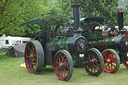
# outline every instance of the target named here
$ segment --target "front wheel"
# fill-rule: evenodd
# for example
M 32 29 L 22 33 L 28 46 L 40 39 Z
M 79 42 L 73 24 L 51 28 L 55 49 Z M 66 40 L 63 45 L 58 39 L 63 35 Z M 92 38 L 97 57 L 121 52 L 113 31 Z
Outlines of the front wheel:
M 120 58 L 118 54 L 115 50 L 111 49 L 107 49 L 102 52 L 102 53 L 104 61 L 104 70 L 107 72 L 114 73 L 119 69 L 120 63 Z
M 58 78 L 58 79 L 66 81 L 70 79 L 72 75 L 73 71 L 73 61 L 71 56 L 69 52 L 65 50 L 61 50 L 57 52 L 55 56 L 54 63 L 54 70 L 56 74 L 56 75 Z
M 124 66 L 128 69 L 128 59 L 127 59 L 123 61 Z
M 103 69 L 103 67 L 104 63 L 102 55 L 100 51 L 94 48 L 92 48 L 88 50 L 85 55 L 85 61 L 86 65 L 85 63 L 85 69 L 89 75 L 94 76 L 98 76 L 102 73 Z

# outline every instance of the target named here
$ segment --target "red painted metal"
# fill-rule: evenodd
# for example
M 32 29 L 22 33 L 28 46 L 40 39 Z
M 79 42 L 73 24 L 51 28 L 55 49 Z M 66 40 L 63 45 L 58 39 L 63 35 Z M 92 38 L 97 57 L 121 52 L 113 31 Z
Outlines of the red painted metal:
M 128 36 L 128 32 L 124 32 L 123 34 L 127 36 Z
M 66 79 L 68 75 L 70 70 L 68 60 L 65 54 L 60 52 L 60 53 L 57 54 L 55 58 L 55 61 L 54 66 L 55 72 L 58 78 L 62 80 L 65 80 Z
M 25 50 L 25 63 L 27 68 L 30 73 L 34 73 L 36 68 L 37 62 L 37 56 L 35 48 L 33 44 L 34 43 L 29 42 L 26 47 Z
M 128 60 L 124 60 L 123 63 L 126 68 L 128 68 Z
M 92 51 L 88 52 L 85 56 L 85 62 L 87 62 L 87 64 L 85 64 L 85 68 L 88 74 L 94 76 L 92 75 L 96 75 L 99 71 L 100 67 L 100 61 L 97 55 L 95 55 L 97 54 Z
M 104 60 L 104 70 L 107 72 L 113 72 L 116 68 L 117 62 L 116 61 L 116 57 L 111 51 L 107 50 L 106 51 L 102 53 Z

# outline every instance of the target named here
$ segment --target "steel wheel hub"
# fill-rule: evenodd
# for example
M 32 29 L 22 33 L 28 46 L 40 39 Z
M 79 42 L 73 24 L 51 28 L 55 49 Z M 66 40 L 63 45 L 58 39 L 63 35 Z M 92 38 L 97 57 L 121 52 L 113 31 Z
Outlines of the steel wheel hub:
M 59 68 L 62 68 L 63 67 L 63 63 L 59 63 Z

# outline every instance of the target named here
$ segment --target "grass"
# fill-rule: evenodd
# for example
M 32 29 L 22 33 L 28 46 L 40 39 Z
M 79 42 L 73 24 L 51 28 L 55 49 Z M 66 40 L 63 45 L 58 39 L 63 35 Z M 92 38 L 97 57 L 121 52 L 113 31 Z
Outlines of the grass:
M 21 68 L 20 65 L 24 60 L 24 58 L 23 57 L 19 58 L 15 58 L 4 56 L 4 54 L 0 54 L 0 85 L 127 85 L 128 81 L 128 69 L 127 69 L 122 65 L 120 65 L 120 67 L 118 71 L 114 74 L 107 73 L 103 71 L 103 73 L 98 77 L 90 76 L 85 72 L 84 68 L 74 68 L 73 74 L 70 80 L 66 82 L 64 81 L 58 80 L 54 72 L 54 70 L 52 66 L 49 66 L 43 70 L 41 74 L 35 75 L 37 74 L 32 74 L 28 73 L 27 69 L 25 68 Z

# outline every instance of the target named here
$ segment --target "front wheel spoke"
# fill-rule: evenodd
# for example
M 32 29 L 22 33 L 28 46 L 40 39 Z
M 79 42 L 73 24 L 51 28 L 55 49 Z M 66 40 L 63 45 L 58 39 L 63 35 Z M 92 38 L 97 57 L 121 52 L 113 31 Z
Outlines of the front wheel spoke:
M 110 63 L 108 66 L 108 69 L 110 69 Z
M 101 65 L 98 63 L 99 61 L 98 61 L 95 63 L 99 66 Z
M 113 62 L 111 63 L 117 64 L 116 60 L 115 62 Z
M 106 52 L 106 57 L 109 58 L 109 54 L 107 53 Z
M 113 69 L 112 66 L 112 62 L 111 65 L 111 71 Z
M 95 68 L 93 63 L 93 70 L 95 74 Z
M 110 55 L 109 53 L 108 58 L 111 58 L 111 54 Z
M 115 68 L 116 66 L 114 64 L 110 64 Z
M 92 71 L 92 64 L 91 66 L 91 73 Z
M 106 55 L 102 56 L 105 57 L 103 58 L 107 60 L 108 57 Z
M 65 68 L 63 68 L 64 72 L 64 77 L 68 76 L 65 74 L 68 73 Z
M 62 76 L 63 75 L 62 70 L 61 68 L 60 70 L 60 75 Z
M 64 67 L 63 70 L 67 73 L 68 73 L 66 69 Z
M 109 63 L 107 63 L 108 65 L 104 66 L 107 68 L 109 66 Z
M 95 64 L 94 67 L 98 70 L 99 70 Z

